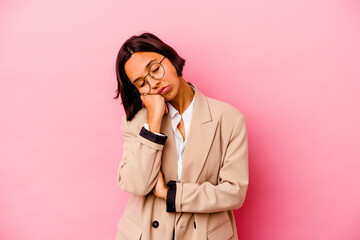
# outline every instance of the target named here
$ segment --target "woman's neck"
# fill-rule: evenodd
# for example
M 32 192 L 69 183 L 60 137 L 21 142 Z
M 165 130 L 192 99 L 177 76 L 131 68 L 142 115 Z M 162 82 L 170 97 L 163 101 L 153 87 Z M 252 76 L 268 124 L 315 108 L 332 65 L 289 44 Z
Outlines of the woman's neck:
M 180 84 L 178 92 L 174 99 L 173 99 L 169 101 L 172 106 L 182 115 L 183 113 L 191 103 L 195 93 L 188 83 L 181 77 L 180 78 Z

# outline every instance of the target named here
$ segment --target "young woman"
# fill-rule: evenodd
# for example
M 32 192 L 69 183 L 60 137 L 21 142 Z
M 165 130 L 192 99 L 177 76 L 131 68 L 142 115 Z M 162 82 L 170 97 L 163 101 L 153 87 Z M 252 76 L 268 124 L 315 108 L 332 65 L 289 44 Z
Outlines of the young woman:
M 209 239 L 213 240 L 238 239 L 236 224 L 232 210 L 240 208 L 244 201 L 248 186 L 248 149 L 245 116 L 230 104 L 203 95 L 195 85 L 181 77 L 185 60 L 178 55 L 175 50 L 151 33 L 145 33 L 127 39 L 120 49 L 116 61 L 116 69 L 118 88 L 116 98 L 121 97 L 126 115 L 122 119 L 122 133 L 124 138 L 123 155 L 118 168 L 118 183 L 121 189 L 131 194 L 118 226 L 116 240 L 124 239 L 165 240 L 177 239 L 192 240 Z

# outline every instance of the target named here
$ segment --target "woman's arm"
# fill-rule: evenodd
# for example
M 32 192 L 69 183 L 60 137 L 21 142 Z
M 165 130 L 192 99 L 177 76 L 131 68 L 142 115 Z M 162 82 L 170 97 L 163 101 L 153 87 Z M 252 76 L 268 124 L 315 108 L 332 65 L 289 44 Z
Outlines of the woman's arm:
M 161 162 L 162 152 L 167 136 L 158 135 L 150 131 L 143 127 L 139 133 L 132 132 L 129 127 L 125 116 L 122 117 L 122 126 L 121 130 L 125 141 L 123 147 L 123 154 L 122 159 L 119 165 L 118 174 L 118 185 L 125 191 L 137 195 L 143 196 L 148 194 L 153 188 L 158 180 Z
M 181 183 L 174 181 L 169 181 L 167 185 L 169 186 L 166 199 L 167 207 L 167 212 L 184 212 L 207 213 L 216 212 L 226 210 L 233 210 L 241 207 L 245 199 L 249 181 L 248 166 L 248 145 L 247 138 L 245 116 L 241 114 L 236 121 L 230 137 L 229 143 L 227 147 L 224 159 L 224 163 L 219 172 L 219 182 L 216 186 L 209 182 L 205 182 L 201 184 L 193 183 Z

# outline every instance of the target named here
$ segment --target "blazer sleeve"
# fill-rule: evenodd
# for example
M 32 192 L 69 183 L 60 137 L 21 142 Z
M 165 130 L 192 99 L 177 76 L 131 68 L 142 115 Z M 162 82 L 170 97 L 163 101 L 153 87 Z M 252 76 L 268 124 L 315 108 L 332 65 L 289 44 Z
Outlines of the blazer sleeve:
M 122 160 L 120 162 L 117 175 L 118 183 L 121 189 L 132 194 L 142 196 L 147 195 L 154 187 L 158 179 L 160 169 L 162 153 L 167 136 L 163 135 L 158 135 L 148 130 L 144 127 L 137 133 L 133 132 L 129 126 L 129 123 L 124 116 L 122 119 L 122 125 L 121 129 L 124 139 Z
M 213 185 L 211 182 L 205 182 L 200 184 L 196 183 L 184 183 L 173 181 L 169 181 L 167 185 L 169 185 L 166 202 L 167 207 L 166 212 L 183 212 L 206 213 L 217 212 L 227 210 L 232 210 L 240 208 L 244 202 L 249 182 L 248 159 L 248 145 L 246 127 L 245 117 L 242 113 L 237 119 L 231 134 L 230 139 L 225 152 L 224 162 L 219 172 L 219 181 L 217 185 Z

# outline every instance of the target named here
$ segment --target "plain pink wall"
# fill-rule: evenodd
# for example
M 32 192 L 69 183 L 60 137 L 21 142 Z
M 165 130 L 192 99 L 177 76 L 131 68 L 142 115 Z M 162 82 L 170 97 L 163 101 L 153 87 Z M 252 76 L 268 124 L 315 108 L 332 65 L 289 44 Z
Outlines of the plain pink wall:
M 128 37 L 149 30 L 175 48 L 186 61 L 183 78 L 194 83 L 206 95 L 231 103 L 246 115 L 249 145 L 250 183 L 245 204 L 235 212 L 240 238 L 244 240 L 287 240 L 291 239 L 344 240 L 360 239 L 360 138 L 360 82 L 360 4 L 356 1 L 333 0 L 273 1 L 126 1 L 19 1 L 13 0 L 0 2 L 0 240 L 46 239 L 114 239 L 117 225 L 129 196 L 117 186 L 116 175 L 122 152 L 121 117 L 124 113 L 119 101 L 113 100 L 116 88 L 114 65 L 118 49 Z

